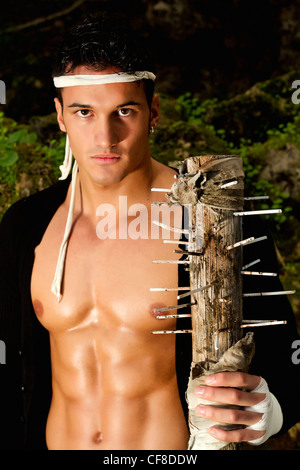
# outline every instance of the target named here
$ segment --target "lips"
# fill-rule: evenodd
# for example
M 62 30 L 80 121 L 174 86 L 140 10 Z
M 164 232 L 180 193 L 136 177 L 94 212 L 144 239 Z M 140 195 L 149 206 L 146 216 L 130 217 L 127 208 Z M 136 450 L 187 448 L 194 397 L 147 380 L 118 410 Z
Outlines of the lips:
M 98 154 L 100 155 L 95 155 L 91 157 L 93 161 L 94 161 L 101 164 L 111 164 L 117 162 L 120 158 L 120 156 L 116 154 Z

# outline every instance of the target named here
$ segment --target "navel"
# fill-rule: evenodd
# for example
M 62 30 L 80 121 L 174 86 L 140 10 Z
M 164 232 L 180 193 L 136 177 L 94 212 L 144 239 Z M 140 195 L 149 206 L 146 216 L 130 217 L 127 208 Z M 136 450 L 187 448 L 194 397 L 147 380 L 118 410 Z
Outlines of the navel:
M 93 443 L 97 444 L 101 443 L 103 439 L 102 438 L 102 432 L 97 432 L 93 437 Z
M 44 311 L 43 303 L 38 300 L 34 300 L 33 303 L 33 305 L 34 311 L 37 317 L 41 317 Z

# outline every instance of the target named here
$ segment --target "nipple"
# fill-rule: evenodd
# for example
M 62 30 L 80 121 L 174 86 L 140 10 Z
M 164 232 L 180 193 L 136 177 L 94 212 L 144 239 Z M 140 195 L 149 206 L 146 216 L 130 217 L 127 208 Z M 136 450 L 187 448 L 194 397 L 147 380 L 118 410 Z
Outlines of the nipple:
M 162 312 L 156 311 L 162 308 L 166 308 L 167 306 L 165 304 L 161 303 L 153 303 L 155 304 L 151 304 L 149 308 L 150 314 L 152 316 L 155 318 L 160 315 L 163 314 Z M 163 312 L 165 313 L 167 312 Z
M 93 437 L 93 441 L 96 445 L 97 444 L 101 443 L 103 439 L 102 438 L 102 432 L 97 432 Z
M 35 300 L 33 303 L 33 305 L 34 311 L 37 317 L 41 317 L 43 313 L 44 310 L 42 302 L 38 301 L 40 300 Z

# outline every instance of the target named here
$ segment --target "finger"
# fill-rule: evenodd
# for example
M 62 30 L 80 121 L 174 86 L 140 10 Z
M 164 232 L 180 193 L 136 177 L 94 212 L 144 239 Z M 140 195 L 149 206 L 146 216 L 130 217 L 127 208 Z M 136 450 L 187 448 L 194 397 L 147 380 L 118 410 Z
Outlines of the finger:
M 199 398 L 218 403 L 224 403 L 233 405 L 244 406 L 253 406 L 264 400 L 265 394 L 253 392 L 251 393 L 240 390 L 240 389 L 228 387 L 228 388 L 205 386 L 195 387 L 195 393 Z
M 260 383 L 261 377 L 241 372 L 220 372 L 206 377 L 205 381 L 207 385 L 213 386 L 226 387 L 235 387 L 242 388 L 248 391 L 254 390 Z
M 215 426 L 208 429 L 209 434 L 210 434 L 217 439 L 226 442 L 248 442 L 257 439 L 261 437 L 265 434 L 265 431 L 257 431 L 250 429 L 242 429 L 230 431 L 226 431 Z
M 241 410 L 242 409 L 217 407 L 208 405 L 198 405 L 195 409 L 196 413 L 200 416 L 205 418 L 209 420 L 215 421 L 219 423 L 234 424 L 250 426 L 260 421 L 262 417 L 262 413 L 252 412 Z

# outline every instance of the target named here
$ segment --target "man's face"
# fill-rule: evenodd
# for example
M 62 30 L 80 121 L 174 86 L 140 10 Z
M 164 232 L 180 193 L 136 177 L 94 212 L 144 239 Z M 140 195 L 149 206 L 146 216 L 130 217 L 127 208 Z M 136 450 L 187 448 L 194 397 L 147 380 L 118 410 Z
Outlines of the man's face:
M 158 120 L 158 96 L 153 97 L 151 109 L 149 109 L 143 84 L 139 82 L 129 82 L 100 85 L 95 85 L 67 87 L 62 90 L 63 109 L 57 98 L 55 101 L 59 125 L 61 130 L 68 133 L 72 153 L 77 161 L 81 178 L 91 181 L 99 185 L 110 185 L 120 182 L 130 173 L 144 166 L 148 166 L 150 158 L 149 141 L 149 130 L 151 125 L 155 125 Z M 74 74 L 99 74 L 83 67 L 79 67 L 74 70 Z M 113 73 L 113 70 L 104 70 L 101 74 Z

